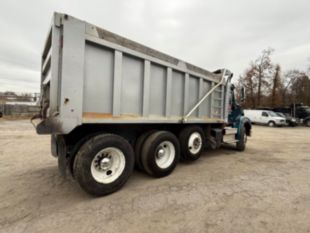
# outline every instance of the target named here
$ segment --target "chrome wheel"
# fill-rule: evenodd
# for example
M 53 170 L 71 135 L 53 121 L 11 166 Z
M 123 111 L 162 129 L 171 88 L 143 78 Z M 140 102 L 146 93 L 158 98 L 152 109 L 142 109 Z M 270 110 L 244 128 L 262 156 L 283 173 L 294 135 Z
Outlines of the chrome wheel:
M 188 141 L 188 148 L 190 152 L 190 153 L 195 154 L 199 153 L 201 149 L 202 145 L 202 137 L 200 133 L 196 132 L 195 132 L 191 134 Z
M 100 183 L 107 184 L 112 182 L 119 178 L 123 171 L 124 171 L 125 165 L 125 157 L 122 151 L 117 148 L 113 147 L 108 147 L 98 152 L 92 161 L 91 166 L 91 173 L 93 177 L 96 181 Z
M 156 150 L 155 161 L 158 167 L 162 168 L 163 169 L 167 168 L 173 163 L 175 156 L 176 153 L 174 145 L 169 141 L 162 141 L 158 146 Z

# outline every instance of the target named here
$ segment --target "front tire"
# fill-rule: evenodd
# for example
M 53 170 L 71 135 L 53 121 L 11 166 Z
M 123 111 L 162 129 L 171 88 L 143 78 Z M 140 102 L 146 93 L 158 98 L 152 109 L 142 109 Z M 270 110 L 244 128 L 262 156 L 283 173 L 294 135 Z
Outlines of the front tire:
M 275 127 L 276 125 L 274 121 L 269 121 L 268 124 L 269 127 Z
M 96 136 L 85 142 L 76 155 L 74 163 L 74 173 L 75 177 L 82 189 L 83 189 L 90 194 L 97 196 L 103 196 L 114 192 L 120 189 L 127 181 L 133 171 L 134 165 L 134 153 L 130 144 L 123 138 L 117 135 L 111 134 L 105 134 Z
M 143 167 L 146 173 L 152 176 L 157 177 L 163 177 L 169 175 L 175 168 L 179 160 L 180 154 L 180 147 L 179 142 L 175 135 L 167 131 L 159 131 L 150 135 L 146 140 L 142 148 L 141 156 Z
M 247 137 L 244 125 L 240 130 L 240 138 L 238 142 L 236 144 L 236 149 L 240 151 L 244 151 L 246 147 Z

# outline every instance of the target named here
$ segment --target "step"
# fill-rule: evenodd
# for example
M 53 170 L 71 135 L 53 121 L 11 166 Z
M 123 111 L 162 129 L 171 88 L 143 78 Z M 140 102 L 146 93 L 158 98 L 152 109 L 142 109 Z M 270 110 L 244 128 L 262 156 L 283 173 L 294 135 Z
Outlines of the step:
M 233 135 L 237 134 L 238 129 L 236 128 L 228 127 L 223 128 L 225 129 L 225 135 Z
M 222 143 L 224 144 L 230 144 L 237 143 L 239 141 L 237 140 L 234 140 L 230 141 L 226 141 Z
M 229 135 L 224 135 L 223 140 L 224 143 L 230 143 L 234 141 L 236 141 L 235 134 L 227 134 Z

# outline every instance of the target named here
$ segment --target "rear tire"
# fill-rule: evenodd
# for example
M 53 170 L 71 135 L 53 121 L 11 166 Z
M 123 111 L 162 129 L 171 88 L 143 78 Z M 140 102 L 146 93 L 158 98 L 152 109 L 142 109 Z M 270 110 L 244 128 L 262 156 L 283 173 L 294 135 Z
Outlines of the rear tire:
M 141 171 L 144 171 L 144 166 L 143 168 L 142 160 L 141 156 L 142 150 L 143 145 L 146 140 L 152 133 L 156 132 L 156 130 L 152 130 L 148 131 L 139 136 L 135 144 L 135 160 L 136 168 Z
M 82 189 L 83 189 L 90 194 L 98 196 L 103 196 L 114 192 L 120 189 L 127 181 L 130 175 L 132 174 L 134 166 L 134 153 L 130 144 L 123 138 L 117 135 L 111 134 L 105 134 L 96 136 L 85 142 L 80 149 L 77 154 L 74 161 L 74 173 L 75 177 Z
M 181 150 L 181 158 L 186 161 L 194 161 L 200 158 L 202 152 L 205 146 L 205 137 L 203 131 L 200 127 L 196 126 L 191 126 L 184 128 L 180 133 L 179 138 Z
M 180 154 L 180 147 L 179 142 L 175 135 L 167 131 L 159 131 L 150 135 L 146 140 L 142 148 L 141 159 L 145 172 L 152 176 L 157 177 L 163 177 L 169 175 L 175 168 L 179 160 Z

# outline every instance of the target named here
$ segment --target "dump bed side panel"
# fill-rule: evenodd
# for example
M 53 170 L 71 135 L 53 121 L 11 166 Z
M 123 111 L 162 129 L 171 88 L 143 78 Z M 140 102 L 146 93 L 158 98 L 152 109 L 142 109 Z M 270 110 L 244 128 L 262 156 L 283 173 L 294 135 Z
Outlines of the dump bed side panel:
M 209 91 L 215 82 L 203 77 L 199 77 L 177 69 L 140 57 L 102 45 L 87 41 L 86 40 L 84 66 L 83 110 L 83 121 L 91 122 L 93 120 L 97 122 L 106 119 L 114 120 L 116 122 L 129 120 L 130 121 L 139 119 L 152 121 L 153 118 L 155 121 L 168 119 L 177 121 L 181 119 L 199 100 L 203 95 Z M 222 86 L 217 88 L 213 95 L 203 103 L 190 117 L 200 120 L 213 119 L 223 119 L 222 111 L 223 105 L 223 95 Z

